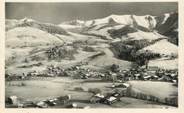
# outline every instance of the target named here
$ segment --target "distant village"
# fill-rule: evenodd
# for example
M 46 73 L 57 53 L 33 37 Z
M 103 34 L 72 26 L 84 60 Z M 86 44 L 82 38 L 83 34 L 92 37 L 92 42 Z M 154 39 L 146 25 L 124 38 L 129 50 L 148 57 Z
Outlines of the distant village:
M 96 78 L 100 78 L 101 80 L 117 82 L 123 82 L 131 80 L 144 80 L 157 81 L 161 81 L 170 82 L 178 84 L 178 70 L 174 70 L 160 69 L 156 67 L 140 68 L 135 68 L 124 70 L 120 70 L 118 66 L 119 65 L 114 64 L 107 70 L 109 71 L 99 71 L 81 68 L 82 65 L 80 63 L 79 65 L 73 66 L 69 68 L 65 69 L 51 65 L 47 67 L 47 69 L 43 72 L 39 72 L 35 71 L 27 73 L 28 74 L 22 73 L 22 75 L 12 74 L 7 73 L 6 76 L 5 75 L 7 81 L 16 80 L 22 80 L 31 79 L 31 77 L 59 77 L 66 76 L 71 77 L 75 79 L 81 79 Z

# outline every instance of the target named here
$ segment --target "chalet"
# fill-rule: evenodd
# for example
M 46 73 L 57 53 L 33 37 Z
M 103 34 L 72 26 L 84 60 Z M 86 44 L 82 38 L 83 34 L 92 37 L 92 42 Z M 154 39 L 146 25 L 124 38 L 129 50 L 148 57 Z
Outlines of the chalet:
M 163 75 L 162 77 L 157 80 L 164 81 L 172 81 L 172 78 L 171 77 L 167 75 Z
M 46 103 L 46 99 L 45 101 L 41 101 L 36 104 L 39 108 L 48 108 L 48 104 Z
M 150 80 L 151 78 L 151 76 L 149 75 L 145 76 L 142 78 L 145 80 Z
M 6 101 L 8 103 L 14 105 L 18 105 L 18 100 L 17 96 L 11 96 L 7 98 Z
M 159 77 L 157 75 L 153 75 L 152 77 L 151 75 L 151 80 L 158 80 Z
M 96 94 L 90 98 L 90 102 L 93 103 L 100 103 L 100 102 L 105 96 L 99 93 Z
M 65 96 L 61 96 L 56 99 L 54 100 L 56 100 L 55 103 L 60 104 L 64 104 L 68 103 L 71 99 L 71 95 L 67 95 Z
M 78 107 L 77 103 L 73 103 L 67 106 L 65 107 L 68 108 L 78 108 Z
M 134 74 L 136 80 L 139 80 L 141 78 L 141 74 L 137 73 L 138 74 Z

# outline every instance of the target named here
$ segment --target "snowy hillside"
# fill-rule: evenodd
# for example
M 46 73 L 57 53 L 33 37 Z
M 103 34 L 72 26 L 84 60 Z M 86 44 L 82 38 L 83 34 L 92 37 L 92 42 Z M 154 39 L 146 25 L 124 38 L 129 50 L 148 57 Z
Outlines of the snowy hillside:
M 49 45 L 59 44 L 63 44 L 63 41 L 53 35 L 38 29 L 30 27 L 18 27 L 7 31 L 6 34 L 6 46 L 9 47 L 16 47 L 31 46 L 35 47 L 33 46 Z
M 178 47 L 175 45 L 169 42 L 165 39 L 161 40 L 155 43 L 140 50 L 138 51 L 141 52 L 146 51 L 147 50 L 153 53 L 159 53 L 159 54 L 164 56 L 169 55 L 169 56 L 174 55 L 178 55 Z
M 31 65 L 38 62 L 42 64 L 40 69 L 44 69 L 47 65 L 56 64 L 61 66 L 68 67 L 75 65 L 82 62 L 87 63 L 83 66 L 93 67 L 101 69 L 105 69 L 110 66 L 114 64 L 119 65 L 121 69 L 131 68 L 132 64 L 136 63 L 138 60 L 142 60 L 138 57 L 145 55 L 147 50 L 152 54 L 149 64 L 149 66 L 156 66 L 162 68 L 177 68 L 178 47 L 176 43 L 178 38 L 177 37 L 178 30 L 177 19 L 177 14 L 173 13 L 168 13 L 160 16 L 142 15 L 144 16 L 128 15 L 112 15 L 99 19 L 89 20 L 85 21 L 79 20 L 75 20 L 67 22 L 64 22 L 58 25 L 48 23 L 44 23 L 34 20 L 25 18 L 20 20 L 6 20 L 6 65 L 10 66 L 6 70 L 12 70 L 19 69 L 27 72 L 31 69 L 39 68 L 34 66 L 30 68 L 19 68 L 19 67 L 30 64 Z M 165 62 L 172 63 L 174 64 L 170 67 L 167 67 Z M 172 59 L 168 59 L 172 56 L 175 57 Z
M 13 29 L 17 27 L 31 27 L 39 29 L 49 33 L 56 34 L 70 35 L 68 33 L 68 32 L 57 25 L 52 24 L 48 23 L 42 23 L 38 21 L 32 19 L 26 18 L 19 20 L 6 20 L 6 29 L 7 31 Z

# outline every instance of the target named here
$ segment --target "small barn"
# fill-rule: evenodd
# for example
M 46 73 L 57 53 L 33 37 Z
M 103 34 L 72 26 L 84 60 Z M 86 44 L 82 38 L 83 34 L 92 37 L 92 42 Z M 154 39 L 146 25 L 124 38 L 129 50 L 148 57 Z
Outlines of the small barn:
M 6 103 L 14 105 L 18 105 L 18 101 L 17 96 L 11 96 L 6 99 Z

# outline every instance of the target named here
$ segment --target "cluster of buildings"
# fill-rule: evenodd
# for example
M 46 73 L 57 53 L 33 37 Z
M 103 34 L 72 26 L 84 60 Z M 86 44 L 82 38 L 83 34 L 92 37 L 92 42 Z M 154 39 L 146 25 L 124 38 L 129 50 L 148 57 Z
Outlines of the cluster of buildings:
M 40 101 L 35 102 L 31 101 L 20 101 L 20 100 L 17 96 L 13 96 L 7 97 L 5 101 L 6 105 L 6 107 L 13 108 L 48 108 L 57 107 L 57 106 L 61 108 L 72 108 L 87 109 L 91 107 L 89 106 L 83 106 L 79 105 L 76 103 L 72 102 L 71 97 L 71 95 L 67 95 L 63 96 L 60 96 L 55 98 L 42 100 Z
M 148 68 L 133 68 L 125 70 L 123 70 L 115 69 L 119 67 L 113 66 L 111 66 L 115 68 L 107 69 L 109 70 L 101 72 L 99 71 L 93 70 L 86 68 L 81 68 L 81 65 L 72 66 L 72 67 L 65 69 L 64 69 L 61 67 L 51 65 L 47 67 L 47 69 L 41 72 L 34 71 L 26 74 L 24 73 L 21 75 L 10 74 L 6 74 L 6 80 L 20 80 L 29 79 L 29 77 L 59 77 L 66 76 L 71 77 L 75 79 L 80 79 L 97 78 L 105 81 L 122 82 L 132 80 L 139 80 L 162 81 L 176 83 L 177 85 L 178 81 L 178 70 L 172 70 L 160 69 L 156 67 Z
M 12 106 L 22 108 L 46 108 L 58 105 L 64 105 L 70 101 L 71 99 L 71 95 L 64 95 L 66 96 L 61 96 L 53 99 L 49 99 L 43 100 L 37 102 L 29 101 L 19 101 L 19 98 L 15 96 L 13 96 L 7 97 L 5 101 L 7 106 Z
M 128 70 L 123 70 L 116 73 L 117 80 L 129 81 L 130 80 L 147 80 L 158 81 L 162 81 L 169 82 L 178 83 L 178 70 L 170 70 L 155 68 L 147 68 L 149 69 L 141 68 L 133 69 L 135 68 Z

